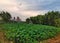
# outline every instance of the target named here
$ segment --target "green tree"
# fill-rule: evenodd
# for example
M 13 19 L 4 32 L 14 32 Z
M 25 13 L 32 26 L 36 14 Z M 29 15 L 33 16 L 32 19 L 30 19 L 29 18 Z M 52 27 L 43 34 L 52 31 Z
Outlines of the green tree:
M 27 17 L 26 22 L 29 23 L 30 21 L 29 17 L 28 19 Z
M 26 22 L 30 22 L 30 21 L 34 24 L 44 24 L 44 15 L 37 15 L 39 16 L 32 17 L 31 16 L 29 20 L 27 17 Z
M 38 18 L 36 16 L 34 17 L 30 17 L 30 21 L 31 20 L 33 24 L 38 24 L 38 20 L 37 22 Z
M 44 15 L 39 15 L 38 14 L 37 19 L 38 24 L 44 24 Z
M 30 21 L 31 20 L 33 24 L 38 24 L 47 25 L 56 26 L 57 24 L 55 24 L 57 21 L 58 24 L 59 25 L 60 25 L 58 21 L 60 20 L 58 20 L 60 17 L 60 12 L 58 11 L 50 11 L 46 13 L 44 14 L 46 15 L 39 15 L 34 17 L 30 17 Z M 56 19 L 57 19 L 57 20 L 56 21 Z M 29 20 L 28 19 L 28 21 L 29 21 Z
M 11 17 L 10 13 L 2 11 L 1 13 L 0 11 L 0 14 L 4 21 L 8 21 L 12 18 Z
M 60 18 L 54 20 L 56 21 L 54 22 L 55 24 L 55 26 L 60 27 Z
M 45 14 L 45 21 L 46 25 L 50 25 L 54 26 L 55 25 L 54 21 L 55 23 L 55 19 L 60 18 L 60 13 L 57 11 L 52 11 Z

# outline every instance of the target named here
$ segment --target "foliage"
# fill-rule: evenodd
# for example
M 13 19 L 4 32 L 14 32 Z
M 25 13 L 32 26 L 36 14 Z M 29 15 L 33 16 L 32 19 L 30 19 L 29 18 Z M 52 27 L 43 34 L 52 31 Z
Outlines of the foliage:
M 51 11 L 53 12 L 49 12 L 45 14 L 45 22 L 48 26 L 49 25 L 55 26 L 55 20 L 60 18 L 60 13 L 57 11 Z M 56 20 L 56 22 L 57 22 L 57 21 Z
M 41 25 L 30 24 L 22 23 L 6 23 L 5 25 L 4 23 L 4 28 L 6 31 L 5 32 L 6 38 L 10 40 L 14 40 L 15 42 L 16 43 L 37 43 L 41 41 L 42 40 L 46 40 L 46 39 L 54 37 L 56 34 L 57 36 L 58 31 L 56 27 L 49 26 Z
M 27 23 L 30 23 L 30 19 L 28 17 L 26 20 Z
M 30 19 L 31 20 L 33 24 L 41 24 L 46 25 L 57 26 L 57 24 L 54 23 L 59 22 L 55 20 L 58 19 L 60 20 L 59 17 L 60 19 L 60 12 L 58 11 L 52 11 L 50 12 L 49 12 L 44 15 L 39 15 L 34 17 L 30 17 Z M 60 23 L 58 24 L 60 27 Z M 29 22 L 28 21 L 30 20 L 27 21 L 25 22 Z
M 55 26 L 60 27 L 60 17 L 59 19 L 55 19 Z
M 8 21 L 12 18 L 11 17 L 10 13 L 2 11 L 1 13 L 0 11 L 0 16 L 2 17 L 4 21 Z

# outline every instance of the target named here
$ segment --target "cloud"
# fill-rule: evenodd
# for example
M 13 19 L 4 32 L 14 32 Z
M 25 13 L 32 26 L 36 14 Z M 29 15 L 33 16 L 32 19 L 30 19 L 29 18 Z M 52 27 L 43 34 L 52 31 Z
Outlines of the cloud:
M 41 10 L 46 9 L 44 7 L 46 6 L 47 8 L 47 5 L 49 5 L 57 0 L 31 0 L 33 1 L 29 0 L 22 0 L 24 1 L 20 0 L 21 3 L 25 5 L 25 7 L 29 7 L 24 9 L 27 10 L 35 10 L 33 11 L 37 10 Z
M 15 15 L 15 17 L 19 16 L 22 20 L 24 20 L 29 17 L 31 16 L 35 16 L 39 14 L 43 14 L 47 12 L 48 11 L 55 10 L 59 10 L 60 12 L 60 0 L 0 0 L 0 10 L 2 10 L 10 12 L 13 18 Z

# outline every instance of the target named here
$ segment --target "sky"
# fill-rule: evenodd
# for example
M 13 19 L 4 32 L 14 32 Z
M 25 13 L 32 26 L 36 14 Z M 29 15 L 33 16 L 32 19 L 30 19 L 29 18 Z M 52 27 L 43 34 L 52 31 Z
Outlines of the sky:
M 7 11 L 13 16 L 11 17 L 15 17 L 19 16 L 23 21 L 27 18 L 31 17 L 32 16 L 36 16 L 42 14 L 42 15 L 48 12 L 48 11 L 52 11 L 52 10 L 56 11 L 60 11 L 60 0 L 0 0 L 0 11 Z

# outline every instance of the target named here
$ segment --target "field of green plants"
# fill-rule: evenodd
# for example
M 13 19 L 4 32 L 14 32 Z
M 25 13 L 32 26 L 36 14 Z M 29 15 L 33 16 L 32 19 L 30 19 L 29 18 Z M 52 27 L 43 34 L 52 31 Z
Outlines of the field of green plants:
M 40 25 L 36 24 L 32 24 L 20 23 L 5 23 L 3 26 L 3 27 L 5 31 L 5 35 L 7 39 L 15 42 L 16 43 L 39 43 L 40 41 L 48 39 L 56 36 L 59 31 L 58 32 L 58 28 L 51 26 Z

